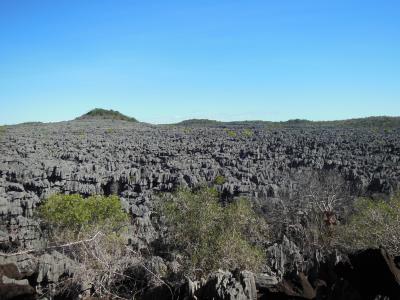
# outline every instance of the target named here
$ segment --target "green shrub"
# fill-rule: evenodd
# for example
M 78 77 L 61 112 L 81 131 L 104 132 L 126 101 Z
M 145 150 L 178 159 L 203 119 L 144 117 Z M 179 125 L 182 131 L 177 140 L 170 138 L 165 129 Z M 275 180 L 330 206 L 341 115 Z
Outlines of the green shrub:
M 194 192 L 184 189 L 178 191 L 171 195 L 164 195 L 161 204 L 161 212 L 165 217 L 168 228 L 168 242 L 172 248 L 180 253 L 183 257 L 182 263 L 184 268 L 184 272 L 191 276 L 203 276 L 217 269 L 227 269 L 232 270 L 237 268 L 255 271 L 259 270 L 265 258 L 261 244 L 265 240 L 267 231 L 266 224 L 253 210 L 248 200 L 244 199 L 239 199 L 225 206 L 220 205 L 218 192 L 214 189 L 202 188 Z
M 400 255 L 400 193 L 397 193 L 388 200 L 358 199 L 355 206 L 355 212 L 350 219 L 349 223 L 343 226 L 338 230 L 340 243 L 347 248 L 354 249 L 358 249 L 383 246 L 390 252 L 395 255 Z
M 228 136 L 232 138 L 235 138 L 237 135 L 237 133 L 233 130 L 226 130 Z
M 120 199 L 115 196 L 106 197 L 102 196 L 93 196 L 86 199 L 79 195 L 65 195 L 57 194 L 49 197 L 39 208 L 38 216 L 47 226 L 43 227 L 48 230 L 49 242 L 64 254 L 74 261 L 78 267 L 73 269 L 73 276 L 58 283 L 57 287 L 58 291 L 76 292 L 81 293 L 80 286 L 85 285 L 90 287 L 91 295 L 101 298 L 115 296 L 119 293 L 120 281 L 126 279 L 124 271 L 139 261 L 140 257 L 126 247 L 127 243 L 126 237 L 122 234 L 124 227 L 129 225 L 128 216 L 122 209 Z
M 111 134 L 115 133 L 115 129 L 111 128 L 109 128 L 105 130 L 106 135 L 107 134 Z
M 254 134 L 253 130 L 252 130 L 248 128 L 247 128 L 243 130 L 242 133 L 244 137 L 248 137 L 249 138 L 253 136 Z
M 215 185 L 223 185 L 226 181 L 225 177 L 221 175 L 219 175 L 215 177 L 214 182 Z
M 60 232 L 65 231 L 71 232 L 75 234 L 91 231 L 95 228 L 100 228 L 105 232 L 117 232 L 128 222 L 128 214 L 122 210 L 120 199 L 115 196 L 106 197 L 102 196 L 91 196 L 86 199 L 77 194 L 69 195 L 56 194 L 49 197 L 39 209 L 39 217 L 52 228 L 52 231 Z
M 191 134 L 192 132 L 192 128 L 186 127 L 184 129 L 184 133 L 187 134 Z

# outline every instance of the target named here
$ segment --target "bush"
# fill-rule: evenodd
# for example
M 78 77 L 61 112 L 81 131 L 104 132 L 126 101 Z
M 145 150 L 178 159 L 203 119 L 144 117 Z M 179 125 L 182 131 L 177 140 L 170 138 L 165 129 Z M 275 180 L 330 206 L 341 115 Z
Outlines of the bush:
M 126 247 L 127 241 L 123 234 L 124 228 L 129 225 L 129 216 L 122 209 L 120 199 L 115 196 L 106 197 L 102 196 L 93 196 L 86 199 L 79 195 L 63 195 L 57 194 L 49 197 L 39 208 L 38 216 L 45 225 L 43 228 L 47 229 L 49 240 L 53 248 L 62 249 L 63 253 L 76 262 L 77 267 L 73 272 L 73 277 L 67 279 L 59 285 L 59 291 L 71 293 L 78 292 L 82 290 L 91 290 L 91 294 L 100 297 L 108 296 L 115 297 L 120 287 L 119 283 L 125 279 L 124 271 L 131 266 L 140 261 L 139 256 Z
M 191 134 L 193 130 L 191 129 L 193 128 L 185 127 L 183 131 L 184 131 L 185 134 Z
M 355 207 L 355 212 L 351 217 L 349 223 L 343 226 L 338 230 L 340 243 L 350 249 L 358 249 L 382 246 L 394 255 L 400 255 L 400 193 L 397 193 L 388 200 L 377 200 L 361 198 L 357 200 Z
M 221 175 L 219 175 L 215 177 L 214 182 L 215 185 L 223 185 L 226 181 L 225 177 Z
M 253 136 L 254 134 L 253 130 L 252 130 L 248 128 L 244 129 L 242 132 L 243 136 L 249 138 Z
M 118 233 L 126 225 L 129 218 L 127 213 L 122 210 L 120 199 L 115 196 L 106 197 L 102 196 L 91 196 L 86 199 L 77 194 L 69 195 L 56 194 L 49 197 L 39 209 L 39 215 L 49 226 L 52 230 L 58 233 L 65 231 L 71 232 L 75 234 L 92 231 L 95 229 L 101 229 L 104 233 L 114 232 Z
M 184 189 L 179 190 L 174 194 L 166 195 L 162 198 L 161 211 L 165 217 L 168 228 L 167 241 L 171 247 L 184 257 L 182 261 L 184 272 L 190 276 L 203 276 L 217 269 L 227 269 L 232 270 L 237 268 L 257 271 L 261 266 L 265 258 L 261 245 L 265 238 L 267 232 L 265 222 L 253 210 L 248 200 L 241 198 L 225 206 L 220 205 L 219 196 L 216 190 L 209 188 L 202 188 L 194 192 Z
M 226 130 L 227 134 L 230 138 L 235 138 L 237 135 L 237 133 L 233 130 Z
M 113 128 L 109 128 L 105 130 L 105 133 L 108 134 L 112 134 L 116 132 L 117 131 Z

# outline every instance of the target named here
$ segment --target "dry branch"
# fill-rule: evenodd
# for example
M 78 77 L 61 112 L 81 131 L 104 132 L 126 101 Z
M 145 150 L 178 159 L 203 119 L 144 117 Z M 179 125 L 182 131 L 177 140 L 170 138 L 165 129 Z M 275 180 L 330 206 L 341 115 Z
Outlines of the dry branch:
M 94 236 L 88 239 L 81 240 L 64 244 L 61 245 L 49 246 L 42 249 L 30 249 L 23 251 L 12 253 L 6 253 L 0 252 L 0 256 L 9 257 L 26 254 L 39 252 L 52 249 L 62 248 L 69 247 L 75 245 L 82 244 L 94 241 L 98 236 L 105 235 L 100 231 L 98 231 Z

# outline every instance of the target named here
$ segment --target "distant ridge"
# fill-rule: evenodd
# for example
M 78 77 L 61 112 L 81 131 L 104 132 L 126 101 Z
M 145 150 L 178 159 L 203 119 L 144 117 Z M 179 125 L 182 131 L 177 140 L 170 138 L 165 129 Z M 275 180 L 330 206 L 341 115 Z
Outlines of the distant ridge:
M 206 126 L 215 125 L 224 124 L 224 122 L 214 120 L 204 119 L 187 119 L 189 120 L 185 120 L 178 123 L 176 123 L 176 125 L 185 126 Z
M 313 121 L 305 119 L 293 119 L 285 121 L 272 121 L 254 120 L 232 121 L 227 122 L 208 119 L 188 119 L 177 123 L 163 124 L 159 124 L 141 123 L 146 125 L 159 126 L 204 127 L 252 127 L 275 128 L 359 128 L 386 129 L 400 129 L 400 116 L 372 116 L 370 117 L 356 118 L 340 120 L 324 121 Z M 75 120 L 118 120 L 132 122 L 140 122 L 136 119 L 125 115 L 118 111 L 96 108 L 79 117 L 75 118 Z M 33 126 L 47 124 L 40 122 L 24 122 L 26 123 L 14 124 L 16 125 Z
M 285 127 L 301 127 L 331 127 L 368 128 L 400 128 L 400 117 L 378 116 L 371 116 L 373 117 L 358 118 L 342 120 L 326 121 L 312 121 L 304 119 L 294 119 L 286 121 L 277 122 L 256 120 L 254 121 L 234 121 L 226 122 L 204 119 L 188 119 L 175 124 L 177 126 L 206 126 L 210 127 L 231 126 L 250 126 Z
M 102 109 L 100 108 L 95 108 L 87 113 L 75 119 L 78 119 L 76 120 L 95 119 L 106 119 L 119 120 L 133 122 L 138 122 L 135 118 L 124 115 L 118 111 Z

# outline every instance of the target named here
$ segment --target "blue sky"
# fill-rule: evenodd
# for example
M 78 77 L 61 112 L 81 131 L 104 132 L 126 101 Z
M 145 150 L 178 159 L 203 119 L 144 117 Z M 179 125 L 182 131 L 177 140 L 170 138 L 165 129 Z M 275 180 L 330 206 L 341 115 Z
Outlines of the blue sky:
M 56 121 L 72 119 L 95 107 L 115 109 L 144 121 L 155 123 L 168 123 L 190 118 L 207 118 L 223 120 L 261 119 L 266 120 L 285 120 L 295 118 L 326 120 L 377 115 L 400 115 L 400 1 L 340 0 L 260 0 L 136 1 L 104 0 L 56 1 L 15 0 L 11 1 L 0 1 L 0 124 L 10 124 L 28 121 Z

